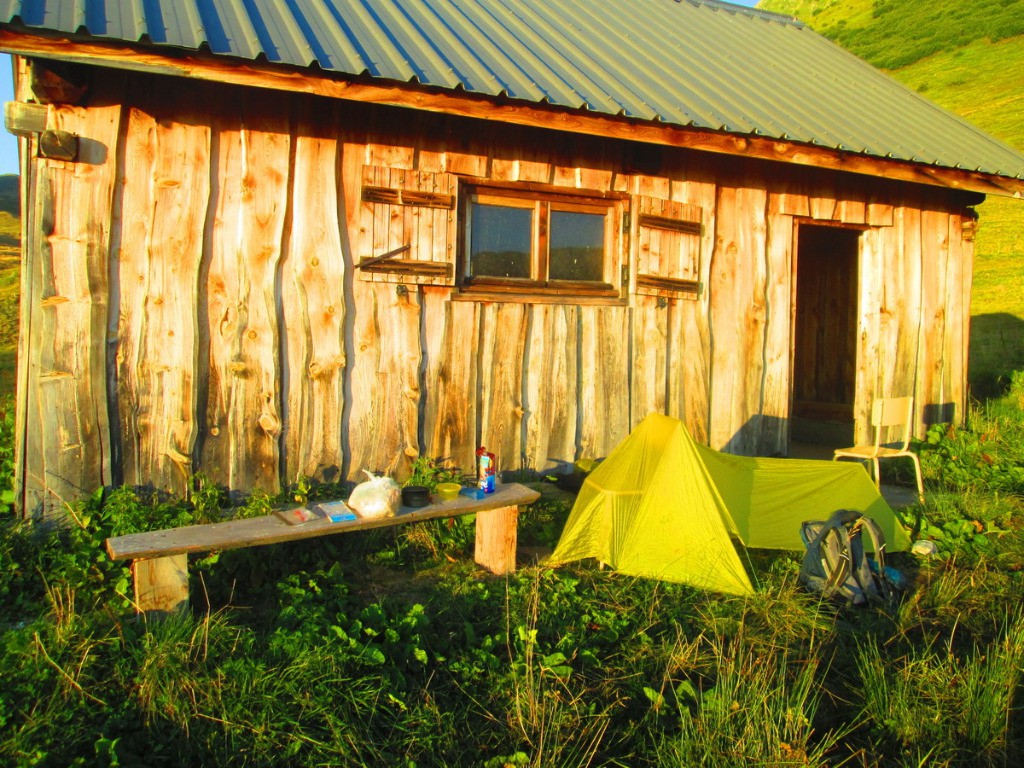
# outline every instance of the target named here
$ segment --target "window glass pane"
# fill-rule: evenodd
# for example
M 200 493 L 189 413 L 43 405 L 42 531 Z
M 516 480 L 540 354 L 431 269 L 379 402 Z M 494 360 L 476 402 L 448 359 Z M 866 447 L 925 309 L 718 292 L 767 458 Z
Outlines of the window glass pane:
M 553 210 L 550 215 L 549 244 L 549 280 L 604 281 L 603 269 L 605 246 L 605 215 L 599 214 Z
M 471 212 L 470 262 L 471 276 L 479 276 L 522 278 L 530 278 L 532 231 L 532 209 L 473 203 Z

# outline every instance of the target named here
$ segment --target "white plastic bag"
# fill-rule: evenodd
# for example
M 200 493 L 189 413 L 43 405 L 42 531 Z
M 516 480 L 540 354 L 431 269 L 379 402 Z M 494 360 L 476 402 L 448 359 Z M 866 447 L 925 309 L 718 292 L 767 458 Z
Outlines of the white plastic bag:
M 369 518 L 392 517 L 398 511 L 401 505 L 401 491 L 399 487 L 389 476 L 376 476 L 367 470 L 363 470 L 369 479 L 357 485 L 351 494 L 347 502 L 349 507 L 362 517 Z

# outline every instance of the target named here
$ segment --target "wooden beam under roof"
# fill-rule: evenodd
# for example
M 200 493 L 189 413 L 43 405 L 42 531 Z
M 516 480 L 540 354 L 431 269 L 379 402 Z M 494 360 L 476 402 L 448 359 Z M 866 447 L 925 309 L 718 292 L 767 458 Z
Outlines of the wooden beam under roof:
M 767 137 L 742 135 L 691 128 L 490 97 L 405 83 L 330 75 L 311 69 L 301 69 L 169 47 L 161 48 L 81 37 L 32 32 L 8 26 L 0 28 L 0 50 L 10 54 L 276 90 L 427 111 L 533 127 L 772 161 L 979 193 L 1024 198 L 1024 179 L 885 158 Z

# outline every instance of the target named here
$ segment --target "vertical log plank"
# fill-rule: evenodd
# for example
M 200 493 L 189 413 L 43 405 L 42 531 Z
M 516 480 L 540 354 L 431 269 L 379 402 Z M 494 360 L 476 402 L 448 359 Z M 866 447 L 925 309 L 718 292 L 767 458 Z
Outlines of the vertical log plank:
M 718 195 L 717 239 L 711 277 L 712 383 L 711 444 L 713 448 L 748 455 L 755 453 L 759 440 L 765 336 L 765 212 L 767 194 L 762 188 L 721 186 Z
M 22 293 L 28 319 L 26 360 L 30 375 L 22 381 L 33 388 L 26 398 L 30 436 L 19 450 L 19 461 L 32 469 L 20 491 L 28 516 L 47 518 L 62 511 L 64 503 L 112 482 L 113 473 L 107 393 L 107 331 L 109 286 L 110 220 L 116 173 L 117 146 L 121 112 L 116 92 L 107 105 L 90 110 L 66 106 L 55 107 L 52 118 L 57 128 L 94 137 L 94 141 L 82 145 L 77 163 L 42 159 L 28 160 L 35 183 L 32 209 L 26 212 L 25 273 L 30 292 Z
M 638 295 L 634 297 L 634 306 L 632 312 L 632 349 L 630 403 L 631 410 L 630 429 L 635 428 L 650 412 L 665 413 L 667 408 L 668 305 L 658 306 L 658 297 Z
M 919 364 L 920 388 L 920 397 L 916 407 L 922 411 L 930 406 L 934 408 L 945 406 L 948 402 L 943 379 L 945 340 L 947 333 L 946 299 L 949 252 L 949 235 L 948 214 L 926 207 L 921 216 L 922 242 L 922 335 L 921 360 Z
M 257 488 L 276 493 L 280 486 L 280 460 L 281 408 L 277 276 L 288 197 L 290 133 L 287 120 L 267 101 L 250 99 L 243 110 L 227 115 L 219 131 L 217 169 L 218 179 L 213 247 L 207 284 L 210 325 L 210 366 L 218 371 L 211 379 L 207 415 L 211 436 L 204 447 L 204 466 L 222 466 L 227 471 L 224 480 L 231 491 L 246 492 Z
M 406 477 L 412 460 L 419 455 L 418 409 L 420 394 L 419 372 L 421 359 L 419 291 L 386 283 L 368 283 L 354 280 L 356 311 L 353 333 L 356 353 L 352 362 L 351 391 L 352 406 L 349 427 L 350 453 L 353 471 L 378 469 L 400 477 Z
M 870 425 L 870 412 L 874 399 L 886 395 L 879 387 L 879 357 L 880 351 L 882 286 L 886 278 L 884 258 L 879 229 L 867 230 L 861 237 L 858 298 L 858 340 L 856 357 L 854 419 L 855 441 L 861 443 L 871 440 L 873 436 Z
M 698 301 L 677 301 L 669 307 L 671 355 L 672 361 L 678 361 L 677 373 L 670 377 L 670 412 L 683 422 L 696 441 L 707 444 L 710 438 L 710 333 L 708 321 L 709 302 L 703 298 Z
M 715 178 L 710 169 L 689 163 L 685 171 L 687 177 L 683 182 L 673 183 L 671 193 L 674 200 L 696 206 L 701 210 L 703 231 L 700 243 L 700 270 L 698 278 L 704 288 L 697 298 L 675 302 L 669 309 L 670 334 L 668 412 L 675 415 L 685 423 L 692 436 L 701 443 L 708 444 L 710 436 L 711 341 L 710 335 L 711 289 L 711 265 L 716 243 L 717 199 L 717 185 L 708 179 Z
M 757 451 L 759 455 L 788 454 L 788 421 L 790 413 L 791 384 L 790 377 L 790 343 L 792 332 L 793 219 L 778 210 L 778 196 L 770 195 L 768 202 L 766 257 L 766 284 L 765 288 L 766 320 L 764 351 L 762 426 Z
M 541 473 L 568 466 L 576 459 L 576 437 L 579 394 L 577 390 L 577 341 L 578 309 L 572 306 L 532 305 L 528 343 L 524 355 L 526 373 L 523 400 L 526 423 L 526 442 L 524 450 L 529 468 Z
M 581 364 L 579 373 L 580 421 L 580 458 L 603 458 L 628 435 L 630 418 L 628 356 L 629 308 L 582 306 L 579 310 L 579 342 Z
M 198 356 L 197 287 L 210 185 L 210 128 L 203 121 L 192 119 L 181 94 L 160 94 L 161 110 L 143 108 L 148 100 L 139 98 L 140 107 L 131 111 L 126 139 L 126 164 L 122 212 L 123 228 L 119 255 L 121 308 L 118 332 L 118 390 L 125 482 L 183 494 L 192 471 L 192 458 L 198 432 L 196 379 Z
M 886 392 L 888 396 L 900 397 L 914 394 L 918 357 L 918 344 L 921 309 L 921 268 L 922 262 L 920 212 L 913 204 L 899 207 L 893 227 L 880 229 L 878 233 L 883 253 L 891 265 L 886 267 L 886 278 L 883 284 L 883 305 L 891 314 L 889 322 L 891 330 L 881 342 L 880 352 L 887 348 L 895 357 L 888 363 L 883 361 L 880 365 L 883 370 L 887 368 L 891 371 L 891 383 Z
M 425 383 L 424 434 L 430 456 L 447 458 L 466 472 L 473 472 L 477 442 L 477 403 L 478 377 L 476 360 L 480 318 L 480 303 L 448 301 L 447 290 L 424 289 L 424 341 L 426 352 Z
M 45 238 L 40 231 L 39 218 L 43 177 L 39 170 L 39 164 L 31 157 L 34 140 L 20 135 L 17 139 L 19 152 L 19 173 L 21 180 L 21 221 L 22 263 L 20 273 L 19 332 L 17 354 L 14 493 L 16 505 L 20 505 L 21 515 L 30 518 L 43 514 L 45 494 L 45 476 L 41 470 L 43 466 L 39 430 L 26 428 L 39 414 L 38 399 L 38 356 L 34 348 L 41 312 L 38 289 L 41 278 L 40 254 Z M 31 81 L 30 62 L 24 57 L 12 57 L 14 99 L 25 102 L 31 98 Z
M 309 107 L 302 111 L 296 128 L 292 190 L 293 205 L 287 252 L 282 265 L 282 298 L 284 347 L 287 357 L 283 387 L 287 395 L 284 413 L 285 478 L 290 482 L 306 476 L 322 482 L 340 481 L 343 462 L 342 437 L 345 296 L 344 283 L 347 271 L 339 225 L 338 141 L 320 130 L 316 116 Z
M 948 259 L 946 273 L 946 289 L 944 302 L 947 308 L 946 332 L 943 344 L 943 403 L 948 404 L 953 412 L 950 417 L 959 420 L 964 418 L 965 390 L 964 375 L 968 362 L 963 355 L 965 330 L 970 324 L 962 322 L 962 282 L 971 279 L 964 274 L 964 261 L 961 216 L 949 213 L 947 219 Z
M 495 455 L 499 470 L 518 469 L 522 463 L 522 423 L 524 412 L 522 398 L 523 358 L 526 336 L 526 305 L 517 303 L 493 303 L 484 306 L 481 315 L 481 340 L 479 352 L 479 388 L 480 442 Z
M 959 231 L 951 232 L 951 237 L 957 237 L 960 243 L 961 253 L 959 312 L 957 320 L 961 333 L 960 344 L 960 355 L 961 367 L 958 373 L 962 395 L 958 406 L 957 419 L 965 419 L 967 415 L 966 410 L 970 394 L 968 381 L 970 336 L 971 300 L 973 277 L 974 249 L 974 239 L 973 234 L 968 237 L 964 237 L 964 225 L 969 220 L 973 233 L 974 221 L 967 212 L 953 219 L 954 228 L 959 227 Z M 917 435 L 923 438 L 923 430 Z

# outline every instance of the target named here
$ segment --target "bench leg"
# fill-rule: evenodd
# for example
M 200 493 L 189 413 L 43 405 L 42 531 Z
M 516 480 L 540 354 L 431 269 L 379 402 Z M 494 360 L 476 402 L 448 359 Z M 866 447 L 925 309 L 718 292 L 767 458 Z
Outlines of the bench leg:
M 189 585 L 187 553 L 157 558 L 133 560 L 132 567 L 134 581 L 136 608 L 139 612 L 158 612 L 169 613 L 187 610 Z
M 477 512 L 476 525 L 475 560 L 481 566 L 496 574 L 500 575 L 514 572 L 516 563 L 518 505 L 506 507 Z

